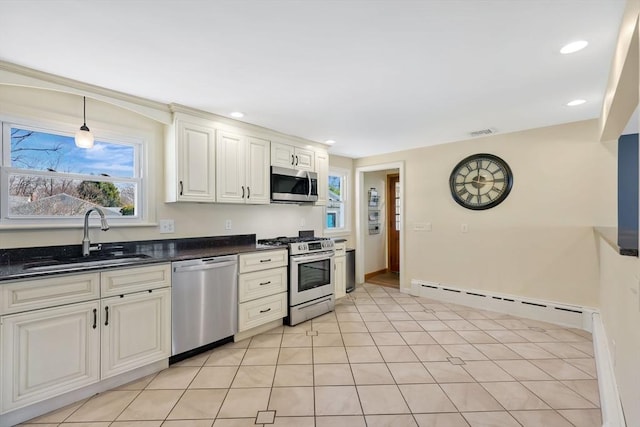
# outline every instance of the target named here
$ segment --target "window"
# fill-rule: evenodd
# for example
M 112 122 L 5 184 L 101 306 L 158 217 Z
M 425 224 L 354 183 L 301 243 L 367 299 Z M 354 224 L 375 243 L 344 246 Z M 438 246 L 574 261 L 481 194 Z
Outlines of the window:
M 82 216 L 90 207 L 101 207 L 110 222 L 139 222 L 142 217 L 142 189 L 141 166 L 142 141 L 121 141 L 110 139 L 97 138 L 93 149 L 76 148 L 73 135 L 54 129 L 42 129 L 31 126 L 3 123 L 1 177 L 2 187 L 0 205 L 2 223 L 61 223 Z
M 325 227 L 327 231 L 345 231 L 348 229 L 347 220 L 348 216 L 346 213 L 347 193 L 348 171 L 339 169 L 330 169 L 328 177 L 328 197 L 326 209 L 326 222 Z

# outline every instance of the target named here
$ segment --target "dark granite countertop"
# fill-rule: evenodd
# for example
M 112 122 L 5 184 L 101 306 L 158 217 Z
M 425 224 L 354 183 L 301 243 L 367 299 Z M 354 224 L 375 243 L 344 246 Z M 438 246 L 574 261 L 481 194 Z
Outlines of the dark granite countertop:
M 266 250 L 282 249 L 256 244 L 256 234 L 245 235 L 223 236 L 143 241 L 110 243 L 102 244 L 102 248 L 97 255 L 93 253 L 90 257 L 82 258 L 82 245 L 51 246 L 27 248 L 8 249 L 0 251 L 0 282 L 17 279 L 41 277 L 59 274 L 75 273 L 158 263 L 236 254 Z M 96 264 L 87 266 L 86 262 L 96 261 L 111 255 L 115 257 L 122 257 L 121 262 L 115 264 L 105 265 Z M 69 259 L 82 260 L 82 265 L 68 264 L 62 268 L 56 268 L 56 263 Z M 127 258 L 134 255 L 140 255 L 135 258 Z M 46 266 L 44 271 L 41 266 Z

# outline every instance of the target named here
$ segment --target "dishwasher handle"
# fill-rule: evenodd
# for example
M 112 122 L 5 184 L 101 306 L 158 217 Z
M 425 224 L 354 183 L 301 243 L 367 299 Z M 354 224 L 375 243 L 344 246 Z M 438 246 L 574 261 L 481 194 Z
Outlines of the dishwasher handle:
M 174 266 L 173 271 L 177 273 L 182 272 L 200 271 L 205 270 L 221 268 L 229 266 L 237 265 L 237 261 L 233 261 L 211 262 L 204 262 L 200 264 L 187 266 L 181 267 L 183 266 Z

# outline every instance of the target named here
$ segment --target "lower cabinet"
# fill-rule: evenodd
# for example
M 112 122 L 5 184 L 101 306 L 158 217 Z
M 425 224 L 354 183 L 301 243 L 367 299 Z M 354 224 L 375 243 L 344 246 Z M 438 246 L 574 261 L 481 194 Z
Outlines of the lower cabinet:
M 68 291 L 75 288 L 64 285 L 79 283 L 78 278 L 84 279 L 90 275 L 71 275 L 6 283 L 18 295 L 27 295 L 33 288 L 40 294 L 45 285 L 58 286 L 59 292 L 47 291 L 55 306 L 11 313 L 12 307 L 0 310 L 6 314 L 0 317 L 0 410 L 2 414 L 28 406 L 168 358 L 170 354 L 171 340 L 171 299 L 170 276 L 164 274 L 165 282 L 153 281 L 153 286 L 165 286 L 161 288 L 138 289 L 141 282 L 148 279 L 150 270 L 158 269 L 158 274 L 167 270 L 169 263 L 153 266 L 105 271 L 90 282 L 95 284 L 115 273 L 131 283 L 131 287 L 122 286 L 122 294 L 100 299 L 92 292 L 86 294 L 90 301 L 74 302 L 78 293 Z
M 170 317 L 171 305 L 169 288 L 153 290 L 153 291 L 108 298 L 101 300 L 102 326 L 102 351 L 101 378 L 105 379 L 157 361 L 168 357 L 170 353 L 171 339 L 171 328 Z
M 245 337 L 259 332 L 258 330 L 249 332 L 250 330 L 285 317 L 288 313 L 287 272 L 288 259 L 286 250 L 274 250 L 239 255 L 238 293 L 239 297 L 238 318 L 238 332 Z
M 346 244 L 342 242 L 335 244 L 335 252 L 334 263 L 335 267 L 334 284 L 334 294 L 336 299 L 346 296 Z
M 5 316 L 1 318 L 2 374 L 2 413 L 56 396 L 99 381 L 100 377 L 100 342 L 99 305 L 98 300 L 58 307 Z

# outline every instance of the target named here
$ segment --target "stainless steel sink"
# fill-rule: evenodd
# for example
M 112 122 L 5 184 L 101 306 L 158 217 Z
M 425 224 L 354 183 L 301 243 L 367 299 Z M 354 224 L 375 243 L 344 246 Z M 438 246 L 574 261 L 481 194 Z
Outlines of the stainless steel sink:
M 120 254 L 116 255 L 110 254 L 105 255 L 85 257 L 66 258 L 54 259 L 38 262 L 26 264 L 23 268 L 28 271 L 55 271 L 105 266 L 124 265 L 134 262 L 149 259 L 150 255 L 140 254 Z

